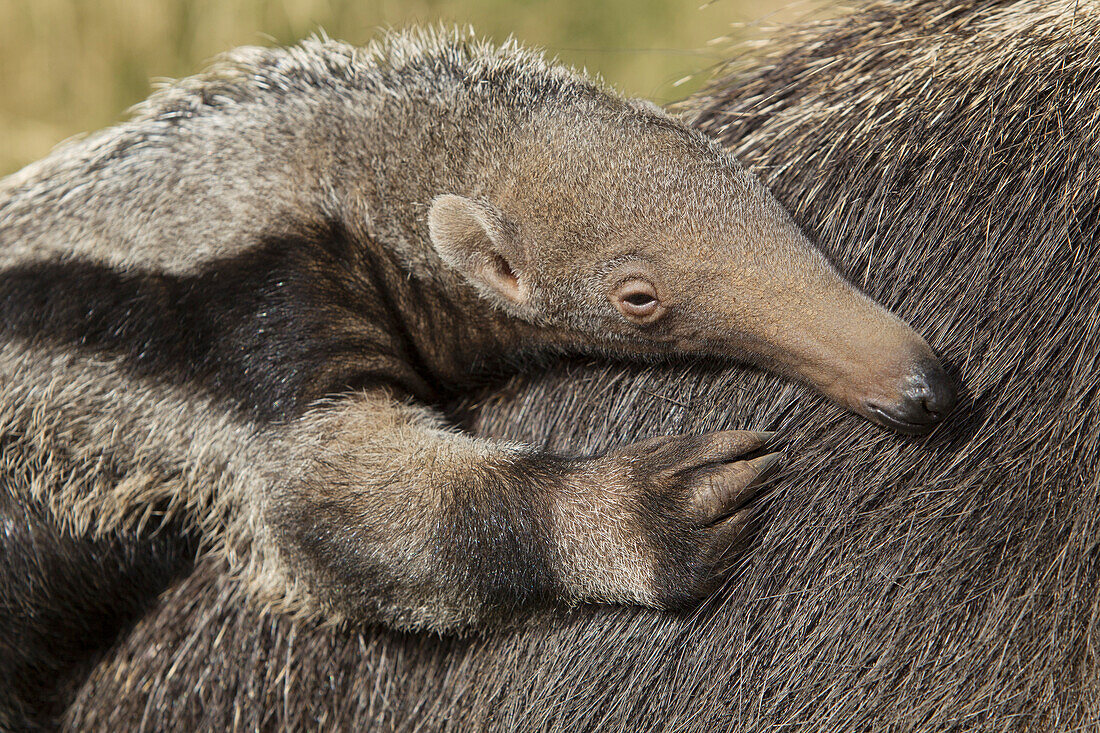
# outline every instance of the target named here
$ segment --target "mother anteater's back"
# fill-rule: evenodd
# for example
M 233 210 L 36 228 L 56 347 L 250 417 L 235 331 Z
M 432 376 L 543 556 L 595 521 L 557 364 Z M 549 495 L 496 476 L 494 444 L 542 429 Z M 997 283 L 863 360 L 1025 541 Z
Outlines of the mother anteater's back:
M 969 406 L 928 440 L 911 440 L 884 433 L 759 373 L 625 373 L 577 368 L 521 383 L 472 418 L 487 433 L 592 449 L 659 432 L 724 427 L 733 417 L 792 425 L 790 458 L 758 543 L 725 591 L 695 613 L 679 616 L 639 611 L 598 611 L 475 641 L 320 631 L 245 610 L 234 582 L 213 565 L 202 566 L 166 596 L 87 680 L 68 720 L 77 729 L 144 725 L 149 729 L 256 728 L 678 730 L 1083 730 L 1100 718 L 1096 652 L 1100 490 L 1096 376 L 1100 351 L 1100 214 L 1096 178 L 1100 145 L 1100 11 L 1093 2 L 928 2 L 866 2 L 852 16 L 789 31 L 685 106 L 696 125 L 720 135 L 759 172 L 853 278 L 941 345 L 971 391 Z

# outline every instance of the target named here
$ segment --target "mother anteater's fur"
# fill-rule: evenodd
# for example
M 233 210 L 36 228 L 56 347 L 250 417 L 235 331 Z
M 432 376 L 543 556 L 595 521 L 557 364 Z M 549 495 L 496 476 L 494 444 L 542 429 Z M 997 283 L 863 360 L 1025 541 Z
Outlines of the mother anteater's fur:
M 901 439 L 758 373 L 624 372 L 578 366 L 520 383 L 471 410 L 470 422 L 486 433 L 589 450 L 653 434 L 777 422 L 790 427 L 790 451 L 758 540 L 724 591 L 693 613 L 679 616 L 626 609 L 594 611 L 509 633 L 462 641 L 384 632 L 338 633 L 248 611 L 234 582 L 210 561 L 171 590 L 90 676 L 67 717 L 74 729 L 364 729 L 779 730 L 1083 730 L 1100 718 L 1097 666 L 1100 511 L 1097 362 L 1100 351 L 1100 205 L 1096 178 L 1100 156 L 1100 11 L 1093 2 L 867 2 L 852 16 L 787 32 L 685 106 L 694 123 L 721 136 L 750 163 L 868 293 L 914 322 L 956 367 L 971 391 L 970 404 L 928 440 Z

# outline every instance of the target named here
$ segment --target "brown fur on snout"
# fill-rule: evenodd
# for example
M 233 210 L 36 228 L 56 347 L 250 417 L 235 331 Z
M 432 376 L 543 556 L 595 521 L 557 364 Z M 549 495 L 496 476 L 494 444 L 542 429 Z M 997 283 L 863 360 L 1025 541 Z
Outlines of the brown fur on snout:
M 575 125 L 581 131 L 564 135 L 554 115 L 535 124 L 531 137 L 504 169 L 497 191 L 490 194 L 515 227 L 513 246 L 523 251 L 524 286 L 532 293 L 532 306 L 550 323 L 566 329 L 569 342 L 636 353 L 691 353 L 746 360 L 809 384 L 838 403 L 878 423 L 913 433 L 934 425 L 955 401 L 932 350 L 921 336 L 846 280 L 804 235 L 766 189 L 711 141 L 649 113 L 626 120 L 597 111 Z M 640 298 L 636 306 L 625 300 L 630 294 Z
M 698 323 L 701 340 L 709 342 L 718 353 L 740 353 L 779 372 L 809 384 L 839 404 L 878 423 L 883 421 L 873 408 L 888 409 L 906 399 L 904 391 L 912 385 L 914 370 L 937 360 L 927 342 L 906 323 L 867 297 L 841 276 L 817 251 L 808 249 L 808 244 L 796 243 L 783 251 L 781 261 L 766 262 L 751 278 L 738 278 L 723 282 L 725 273 L 713 267 L 696 287 L 697 297 L 716 312 L 712 321 Z

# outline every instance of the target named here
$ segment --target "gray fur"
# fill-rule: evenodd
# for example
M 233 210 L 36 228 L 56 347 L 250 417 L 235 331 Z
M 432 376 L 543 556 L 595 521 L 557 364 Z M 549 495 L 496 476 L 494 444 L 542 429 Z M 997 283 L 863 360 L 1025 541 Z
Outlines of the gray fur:
M 401 628 L 468 629 L 537 605 L 598 601 L 672 607 L 707 588 L 718 556 L 744 530 L 746 488 L 764 462 L 717 466 L 761 447 L 764 439 L 723 435 L 667 439 L 662 450 L 623 449 L 597 458 L 563 457 L 452 432 L 423 401 L 437 403 L 526 358 L 578 351 L 644 358 L 669 354 L 746 355 L 809 380 L 858 410 L 863 397 L 904 397 L 914 369 L 935 361 L 922 339 L 839 277 L 765 189 L 712 141 L 651 106 L 626 100 L 511 43 L 494 48 L 458 31 L 397 34 L 364 50 L 320 39 L 290 49 L 237 49 L 202 75 L 167 86 L 137 108 L 131 121 L 67 145 L 0 184 L 0 303 L 4 310 L 0 405 L 1 465 L 12 497 L 45 508 L 65 531 L 78 535 L 144 531 L 156 516 L 179 522 L 239 573 L 254 598 L 270 608 L 316 619 L 385 622 Z M 663 320 L 632 321 L 613 306 L 617 284 L 641 277 L 657 288 Z M 853 321 L 875 327 L 849 344 Z
M 725 588 L 702 607 L 682 615 L 627 609 L 593 609 L 470 641 L 318 628 L 250 610 L 232 576 L 213 560 L 179 583 L 91 676 L 68 715 L 72 729 L 134 727 L 151 729 L 323 727 L 398 730 L 1090 731 L 1100 717 L 1097 665 L 1100 435 L 1097 394 L 1100 212 L 1096 197 L 1100 16 L 1091 2 L 863 2 L 850 17 L 786 30 L 685 106 L 695 123 L 724 137 L 818 236 L 844 271 L 931 333 L 971 387 L 966 406 L 931 439 L 913 441 L 880 433 L 772 378 L 752 372 L 653 371 L 575 366 L 517 382 L 480 398 L 472 424 L 483 433 L 561 449 L 596 450 L 649 435 L 743 424 L 790 425 L 789 454 L 762 531 Z
M 511 624 L 535 611 L 594 602 L 677 608 L 706 594 L 751 526 L 752 483 L 775 459 L 760 457 L 769 436 L 746 431 L 671 436 L 581 455 L 470 435 L 446 426 L 439 405 L 526 361 L 574 353 L 645 359 L 682 355 L 747 359 L 811 383 L 839 403 L 901 430 L 929 430 L 951 409 L 954 391 L 924 339 L 840 277 L 765 188 L 714 141 L 649 105 L 629 101 L 512 43 L 493 48 L 462 32 L 398 34 L 364 50 L 321 39 L 289 49 L 238 49 L 202 75 L 166 87 L 138 108 L 132 121 L 64 147 L 0 184 L 0 461 L 7 498 L 43 514 L 65 537 L 139 537 L 166 522 L 230 569 L 256 607 L 314 623 L 382 623 L 404 630 L 460 631 Z M 0 668 L 10 678 L 37 661 L 31 653 Z M 22 603 L 15 613 L 35 615 L 34 603 Z M 654 296 L 632 305 L 628 293 Z

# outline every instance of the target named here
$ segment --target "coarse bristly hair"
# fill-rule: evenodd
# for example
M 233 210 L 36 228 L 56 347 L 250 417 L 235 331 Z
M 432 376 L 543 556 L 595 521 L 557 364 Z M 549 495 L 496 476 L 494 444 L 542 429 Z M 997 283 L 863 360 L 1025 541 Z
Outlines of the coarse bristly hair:
M 233 579 L 213 560 L 173 587 L 92 672 L 66 716 L 71 729 L 635 730 L 1090 730 L 1100 718 L 1096 652 L 1100 521 L 1097 361 L 1100 350 L 1100 260 L 1096 174 L 1100 146 L 1100 9 L 1092 2 L 869 1 L 844 17 L 785 30 L 681 107 L 693 124 L 720 137 L 757 171 L 847 273 L 876 298 L 912 321 L 956 368 L 970 395 L 953 419 L 927 440 L 901 439 L 844 415 L 834 407 L 757 372 L 625 371 L 579 365 L 524 380 L 474 406 L 470 421 L 486 433 L 550 445 L 596 449 L 645 435 L 750 422 L 788 430 L 788 460 L 764 512 L 761 533 L 723 591 L 692 613 L 601 609 L 564 616 L 522 630 L 465 640 L 314 628 L 248 609 Z

